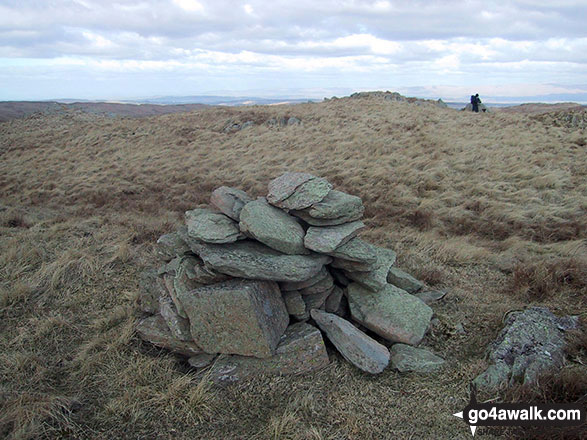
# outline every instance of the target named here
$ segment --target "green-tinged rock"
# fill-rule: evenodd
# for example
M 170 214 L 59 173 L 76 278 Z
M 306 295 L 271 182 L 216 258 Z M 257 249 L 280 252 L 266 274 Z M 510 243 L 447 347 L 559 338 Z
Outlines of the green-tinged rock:
M 391 366 L 401 372 L 431 373 L 440 370 L 445 362 L 442 358 L 427 350 L 422 348 L 417 348 L 404 344 L 395 344 L 390 348 L 391 360 Z
M 146 269 L 140 274 L 139 281 L 139 293 L 137 299 L 138 305 L 143 312 L 154 314 L 159 312 L 159 298 L 164 292 L 161 287 L 161 283 L 158 275 L 158 271 L 154 269 Z
M 439 291 L 431 290 L 429 291 L 423 291 L 417 292 L 417 293 L 413 295 L 415 296 L 425 303 L 428 304 L 438 301 L 446 296 L 446 292 L 444 291 Z
M 329 271 L 324 265 L 321 270 L 317 274 L 306 280 L 297 282 L 280 282 L 279 284 L 281 292 L 288 291 L 300 290 L 310 286 L 314 285 L 329 276 Z
M 240 213 L 245 204 L 253 200 L 247 193 L 241 190 L 224 186 L 221 186 L 212 192 L 210 201 L 212 205 L 224 214 L 238 222 L 240 219 Z
M 157 314 L 149 317 L 140 321 L 136 328 L 137 333 L 142 339 L 162 348 L 168 349 L 173 352 L 187 356 L 193 356 L 203 352 L 193 341 L 180 341 L 173 336 L 164 319 L 161 315 Z
M 218 355 L 216 354 L 212 354 L 202 353 L 197 355 L 193 356 L 188 359 L 188 364 L 192 367 L 197 369 L 201 369 L 206 367 L 210 365 L 215 360 Z
M 275 179 L 269 183 L 269 192 L 267 198 L 268 202 L 280 208 L 291 210 L 299 210 L 309 207 L 315 203 L 322 201 L 332 189 L 332 185 L 326 180 L 306 173 L 287 173 Z
M 309 311 L 316 309 L 323 308 L 326 300 L 333 290 L 333 286 L 329 289 L 315 294 L 307 295 L 301 295 L 306 305 L 306 309 Z
M 311 180 L 317 178 L 309 173 L 288 172 L 269 182 L 267 199 L 269 203 L 274 204 L 281 202 L 291 196 L 299 186 Z
M 289 322 L 289 315 L 276 282 L 235 279 L 203 287 L 180 295 L 180 300 L 189 319 L 191 333 L 194 340 L 206 353 L 238 354 L 247 356 L 264 357 L 272 356 L 281 336 Z
M 392 342 L 398 342 L 413 345 L 419 344 L 423 337 L 430 323 L 433 313 L 432 309 L 417 298 L 388 283 L 383 289 L 375 292 L 357 283 L 351 283 L 348 287 L 348 297 L 351 314 L 353 319 L 377 334 Z
M 330 294 L 327 298 L 325 302 L 325 310 L 330 313 L 338 314 L 340 310 L 341 306 L 341 302 L 344 292 L 342 288 L 335 286 Z
M 416 279 L 409 274 L 395 267 L 391 267 L 387 276 L 387 282 L 396 286 L 408 292 L 409 293 L 413 294 L 419 291 L 424 287 L 424 283 Z
M 304 241 L 305 231 L 296 219 L 282 210 L 270 205 L 263 199 L 259 199 L 254 201 L 247 203 L 241 211 L 239 227 L 242 232 L 249 236 L 274 249 L 287 254 L 308 254 L 311 252 L 304 247 Z
M 321 270 L 323 266 L 331 261 L 330 257 L 318 254 L 302 255 L 289 255 L 281 253 L 258 242 L 244 240 L 239 242 L 223 245 L 218 245 L 202 243 L 198 245 L 198 254 L 207 265 L 218 272 L 237 277 L 252 279 L 283 281 L 304 281 L 314 276 Z
M 195 209 L 190 211 L 186 211 L 185 215 L 187 228 L 187 233 L 191 238 L 208 243 L 231 243 L 243 238 L 237 223 L 235 221 L 223 214 L 214 212 L 208 209 Z
M 356 236 L 365 226 L 363 222 L 359 221 L 358 221 L 335 226 L 317 227 L 313 226 L 308 228 L 304 240 L 304 244 L 306 248 L 322 253 L 328 253 L 332 252 L 337 248 L 343 245 Z
M 316 226 L 338 225 L 358 220 L 363 217 L 364 208 L 360 198 L 335 190 L 331 190 L 322 201 L 318 202 L 303 210 L 291 211 L 292 214 L 302 219 L 311 225 Z
M 344 271 L 345 275 L 348 272 L 368 272 L 374 269 L 374 263 L 369 264 L 356 262 L 342 259 L 334 257 L 332 262 L 330 266 L 333 268 Z
M 173 287 L 168 289 L 171 297 L 176 306 L 178 314 L 183 318 L 187 318 L 185 311 L 180 299 L 183 295 L 192 290 L 202 286 L 202 283 L 197 282 L 193 277 L 193 272 L 194 266 L 197 262 L 196 258 L 192 257 L 183 257 L 177 267 L 173 281 Z
M 171 297 L 166 296 L 159 299 L 160 311 L 161 316 L 163 317 L 169 329 L 174 337 L 182 341 L 192 341 L 192 337 L 190 331 L 189 321 L 179 315 L 176 305 Z
M 191 252 L 190 248 L 185 241 L 181 238 L 181 234 L 177 232 L 174 232 L 162 235 L 156 242 L 156 253 L 159 258 L 164 261 L 169 261 L 176 257 L 180 257 Z
M 288 313 L 296 318 L 300 320 L 309 318 L 309 316 L 306 310 L 306 304 L 303 299 L 301 295 L 298 291 L 285 291 L 287 292 L 282 292 L 282 294 Z
M 377 374 L 382 372 L 387 366 L 389 362 L 390 356 L 388 349 L 356 328 L 351 323 L 336 315 L 316 309 L 311 311 L 311 316 L 344 358 L 361 370 L 373 374 Z
M 346 243 L 329 252 L 328 255 L 344 260 L 355 262 L 371 266 L 377 262 L 377 247 L 366 242 L 357 237 L 350 240 Z
M 328 355 L 320 331 L 309 324 L 300 322 L 290 325 L 285 331 L 273 356 L 265 359 L 241 356 L 221 356 L 213 365 L 209 373 L 211 380 L 218 384 L 234 382 L 259 375 L 294 375 L 306 373 L 325 367 L 329 364 Z
M 306 295 L 314 295 L 326 291 L 330 291 L 334 285 L 334 281 L 331 275 L 329 273 L 328 275 L 316 283 L 310 286 L 304 288 L 299 291 L 301 295 L 305 296 Z
M 373 264 L 372 269 L 368 272 L 356 272 L 346 271 L 345 273 L 347 277 L 360 284 L 374 291 L 377 291 L 384 288 L 387 284 L 387 276 L 391 267 L 395 263 L 396 257 L 396 253 L 393 251 L 388 249 L 376 247 L 377 257 L 377 261 Z

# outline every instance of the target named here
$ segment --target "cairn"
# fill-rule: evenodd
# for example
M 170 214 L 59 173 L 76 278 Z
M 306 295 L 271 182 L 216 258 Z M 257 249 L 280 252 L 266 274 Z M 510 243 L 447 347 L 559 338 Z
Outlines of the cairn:
M 390 350 L 358 327 L 371 331 L 380 341 L 393 344 L 392 353 L 405 353 L 412 358 L 419 354 L 432 355 L 424 350 L 411 347 L 420 344 L 434 314 L 425 301 L 430 292 L 420 292 L 424 284 L 395 267 L 396 252 L 367 243 L 356 235 L 366 227 L 362 221 L 364 206 L 360 198 L 334 189 L 326 179 L 305 173 L 287 173 L 269 182 L 267 196 L 254 199 L 239 189 L 221 187 L 212 192 L 210 209 L 196 209 L 185 212 L 185 225 L 175 232 L 164 235 L 157 240 L 157 252 L 163 263 L 160 268 L 143 272 L 139 302 L 143 311 L 150 314 L 137 325 L 137 332 L 145 340 L 188 358 L 189 364 L 196 368 L 210 367 L 210 377 L 217 383 L 234 381 L 257 374 L 298 374 L 324 367 L 329 361 L 323 338 L 323 332 L 344 358 L 363 371 L 374 374 L 382 372 L 390 362 Z

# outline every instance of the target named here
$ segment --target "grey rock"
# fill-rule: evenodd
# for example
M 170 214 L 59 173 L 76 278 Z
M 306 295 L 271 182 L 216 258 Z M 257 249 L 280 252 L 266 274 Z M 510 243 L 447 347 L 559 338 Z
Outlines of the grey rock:
M 159 258 L 164 261 L 169 261 L 176 257 L 185 255 L 191 251 L 178 232 L 172 232 L 161 236 L 157 241 L 156 251 Z
M 474 383 L 480 388 L 492 389 L 517 383 L 531 384 L 535 383 L 541 374 L 555 371 L 561 367 L 564 361 L 565 331 L 576 328 L 578 324 L 578 317 L 568 317 L 558 318 L 546 308 L 536 307 L 531 307 L 523 311 L 511 313 L 507 318 L 504 327 L 490 348 L 489 353 L 490 367 L 475 379 Z
M 398 342 L 413 345 L 419 344 L 428 328 L 433 312 L 431 308 L 418 299 L 399 288 L 389 284 L 384 288 L 376 292 L 366 288 L 357 283 L 353 283 L 348 286 L 348 297 L 352 318 L 375 333 L 392 342 Z
M 338 270 L 331 267 L 330 272 L 332 275 L 334 279 L 337 284 L 344 287 L 348 286 L 351 282 L 351 280 L 346 276 L 342 270 Z
M 328 255 L 341 259 L 366 265 L 370 267 L 376 263 L 378 255 L 376 247 L 368 243 L 357 237 L 350 240 L 346 243 L 337 247 L 337 248 L 330 252 L 328 252 Z
M 306 248 L 322 253 L 328 253 L 332 252 L 339 247 L 343 245 L 356 236 L 365 226 L 363 222 L 359 221 L 334 226 L 317 227 L 313 226 L 308 228 L 304 240 L 304 244 Z
M 295 125 L 299 125 L 301 124 L 301 120 L 295 117 L 290 117 L 287 122 L 287 125 L 290 126 Z
M 390 359 L 390 355 L 388 349 L 384 346 L 371 338 L 352 325 L 351 323 L 336 315 L 315 309 L 311 311 L 311 316 L 320 328 L 341 354 L 346 359 L 355 366 L 363 371 L 373 374 L 381 373 L 387 366 Z
M 393 251 L 388 249 L 376 247 L 377 259 L 376 263 L 373 264 L 370 271 L 366 272 L 356 272 L 346 271 L 345 275 L 356 282 L 374 291 L 379 291 L 387 286 L 387 276 L 396 259 L 396 253 Z
M 344 271 L 345 277 L 347 272 L 368 272 L 374 269 L 374 263 L 366 264 L 368 263 L 361 263 L 338 258 L 334 257 L 332 262 L 331 267 L 337 269 Z
M 305 255 L 286 255 L 257 242 L 245 240 L 240 242 L 223 245 L 199 244 L 198 254 L 207 265 L 218 272 L 237 277 L 252 279 L 283 281 L 304 281 L 314 276 L 321 270 L 323 266 L 331 261 L 330 257 L 317 254 Z
M 306 305 L 301 295 L 298 291 L 288 291 L 282 293 L 286 308 L 289 314 L 300 320 L 307 319 L 308 315 L 306 309 Z
M 414 296 L 415 296 L 425 303 L 428 304 L 434 303 L 434 302 L 438 301 L 446 296 L 446 291 L 441 291 L 431 290 L 429 291 L 421 291 L 415 294 Z
M 158 275 L 158 271 L 154 269 L 147 269 L 140 273 L 139 282 L 139 292 L 137 300 L 140 309 L 144 312 L 153 314 L 158 313 L 159 308 L 159 304 L 158 300 L 163 292 Z
M 213 206 L 227 216 L 238 222 L 240 219 L 240 213 L 245 204 L 253 200 L 247 193 L 241 190 L 225 186 L 221 186 L 212 192 L 210 201 Z
M 327 298 L 325 302 L 325 310 L 330 313 L 338 314 L 340 310 L 341 305 L 341 301 L 344 293 L 343 289 L 337 286 L 336 285 L 332 290 L 330 294 Z
M 178 313 L 177 307 L 171 297 L 159 297 L 160 312 L 173 336 L 182 341 L 192 341 L 192 337 L 190 331 L 189 321 L 183 317 L 181 317 Z
M 330 289 L 313 294 L 309 295 L 301 295 L 306 305 L 307 312 L 313 310 L 311 309 L 316 309 L 323 308 L 326 300 L 331 293 L 334 288 L 330 288 Z
M 364 211 L 364 207 L 360 198 L 335 190 L 331 190 L 324 199 L 303 210 L 293 211 L 291 213 L 301 218 L 308 223 L 315 226 L 337 225 L 354 221 L 362 218 Z
M 298 282 L 283 282 L 279 283 L 281 291 L 287 291 L 300 290 L 310 286 L 314 285 L 329 276 L 329 272 L 324 265 L 321 270 L 317 274 L 310 278 L 306 280 Z
M 200 258 L 193 258 L 192 262 L 194 263 L 190 270 L 186 269 L 189 278 L 195 282 L 205 285 L 208 284 L 214 284 L 223 281 L 228 281 L 231 277 L 225 274 L 219 273 L 208 267 L 206 265 Z
M 442 358 L 427 350 L 422 348 L 417 348 L 404 344 L 395 344 L 390 348 L 391 362 L 392 367 L 401 372 L 429 373 L 437 371 L 442 368 L 445 362 Z
M 387 276 L 387 282 L 388 282 L 408 292 L 409 293 L 413 294 L 421 290 L 424 286 L 424 284 L 409 274 L 395 267 L 391 267 Z
M 223 214 L 214 212 L 207 209 L 194 209 L 185 213 L 187 228 L 187 234 L 194 239 L 209 243 L 232 243 L 243 237 L 237 223 L 230 218 Z
M 307 254 L 311 253 L 304 247 L 304 239 L 305 231 L 294 217 L 279 209 L 269 204 L 263 199 L 258 200 L 247 203 L 241 211 L 239 228 L 242 232 L 268 246 L 281 252 L 288 254 Z
M 193 270 L 198 261 L 193 257 L 186 257 L 181 258 L 176 270 L 173 280 L 173 286 L 171 289 L 168 285 L 168 291 L 176 306 L 178 314 L 183 318 L 187 318 L 187 317 L 180 299 L 178 299 L 192 290 L 202 286 L 202 284 L 196 281 L 193 276 Z
M 291 196 L 299 186 L 311 180 L 317 178 L 309 173 L 288 172 L 273 180 L 268 185 L 268 192 L 267 199 L 269 203 L 274 204 L 281 202 Z
M 246 122 L 242 124 L 241 129 L 244 129 L 254 126 L 254 122 L 252 121 L 246 121 Z
M 179 297 L 189 318 L 191 334 L 195 342 L 206 353 L 238 354 L 247 356 L 264 357 L 271 357 L 289 321 L 287 310 L 276 282 L 236 279 L 198 288 Z
M 143 339 L 155 345 L 169 350 L 173 352 L 187 356 L 193 356 L 203 352 L 193 341 L 180 341 L 173 336 L 164 319 L 161 315 L 157 314 L 144 319 L 139 322 L 136 328 L 137 334 Z
M 161 266 L 158 270 L 158 275 L 162 275 L 166 274 L 175 275 L 176 272 L 183 257 L 176 257 L 167 263 Z
M 202 353 L 197 355 L 193 356 L 188 359 L 188 364 L 192 367 L 197 369 L 201 369 L 206 367 L 212 364 L 212 363 L 216 358 L 218 354 L 212 354 Z
M 324 292 L 324 291 L 331 290 L 334 284 L 334 280 L 330 274 L 326 274 L 328 275 L 313 285 L 304 288 L 299 291 L 302 296 L 308 295 L 312 295 Z
M 269 183 L 269 191 L 267 199 L 271 204 L 283 209 L 294 210 L 299 210 L 307 208 L 319 202 L 325 198 L 332 188 L 332 185 L 325 179 L 313 176 L 306 173 L 286 173 Z
M 209 371 L 211 381 L 220 384 L 230 383 L 260 375 L 295 375 L 307 373 L 322 368 L 330 364 L 322 336 L 319 330 L 307 323 L 296 323 L 289 326 L 285 331 L 272 357 L 263 359 L 241 356 L 220 356 Z

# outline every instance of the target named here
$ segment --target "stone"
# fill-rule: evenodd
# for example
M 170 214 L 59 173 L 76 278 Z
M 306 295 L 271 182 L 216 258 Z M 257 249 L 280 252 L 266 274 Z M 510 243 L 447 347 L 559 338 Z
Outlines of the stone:
M 304 247 L 304 241 L 305 231 L 296 219 L 282 210 L 268 204 L 265 199 L 260 199 L 247 203 L 241 211 L 239 227 L 243 233 L 272 248 L 286 254 L 308 254 L 311 252 Z
M 312 295 L 320 293 L 329 290 L 331 290 L 334 284 L 334 280 L 330 274 L 326 274 L 328 275 L 316 283 L 312 285 L 302 289 L 299 291 L 302 296 L 308 295 Z
M 424 284 L 409 274 L 395 267 L 391 267 L 387 276 L 387 282 L 396 286 L 408 292 L 409 293 L 413 294 L 421 290 L 424 286 Z
M 374 291 L 377 291 L 386 287 L 387 285 L 387 276 L 391 267 L 395 263 L 396 257 L 396 253 L 393 251 L 388 249 L 376 247 L 377 258 L 377 262 L 373 264 L 372 269 L 368 272 L 356 272 L 346 271 L 345 273 L 347 277 L 360 284 Z
M 276 282 L 235 279 L 208 286 L 204 286 L 182 295 L 180 299 L 189 318 L 191 334 L 195 342 L 207 353 L 237 354 L 264 358 L 272 356 L 279 341 L 289 322 L 289 315 Z
M 329 289 L 315 294 L 307 295 L 301 295 L 306 305 L 306 309 L 309 311 L 316 309 L 323 308 L 326 300 L 331 293 L 333 289 L 332 287 Z
M 391 362 L 391 366 L 401 372 L 431 373 L 440 370 L 446 361 L 428 350 L 421 348 L 417 348 L 404 344 L 395 344 L 390 348 Z
M 382 372 L 387 366 L 390 359 L 390 355 L 387 348 L 362 332 L 350 323 L 339 316 L 316 309 L 311 311 L 311 316 L 322 331 L 324 331 L 329 339 L 345 359 L 361 370 L 371 374 L 377 374 Z
M 289 314 L 300 320 L 305 319 L 309 316 L 306 311 L 306 304 L 303 299 L 301 295 L 298 291 L 288 291 L 282 293 L 286 308 Z
M 331 190 L 324 199 L 303 210 L 293 211 L 290 213 L 302 219 L 311 225 L 316 226 L 337 225 L 354 221 L 362 218 L 364 211 L 364 207 L 360 198 L 335 190 Z
M 332 251 L 327 253 L 329 255 L 339 259 L 370 265 L 376 264 L 378 255 L 376 247 L 357 237 L 350 240 L 346 243 L 337 247 L 337 248 Z
M 197 355 L 193 356 L 188 359 L 188 364 L 192 367 L 197 369 L 201 369 L 206 367 L 210 365 L 216 359 L 217 355 L 213 354 L 202 353 Z
M 285 200 L 293 194 L 299 186 L 311 180 L 317 178 L 309 173 L 288 172 L 273 180 L 268 185 L 268 192 L 267 199 L 269 203 L 274 204 Z
M 496 389 L 503 386 L 511 386 L 516 383 L 533 384 L 537 381 L 541 374 L 558 370 L 564 363 L 565 332 L 578 327 L 578 317 L 566 317 L 558 318 L 546 308 L 538 307 L 531 307 L 523 311 L 515 312 L 508 315 L 505 322 L 505 326 L 490 347 L 488 355 L 490 366 L 473 381 L 479 388 L 490 389 Z
M 225 274 L 219 273 L 208 267 L 206 265 L 201 259 L 196 257 L 189 261 L 193 261 L 193 266 L 187 270 L 188 277 L 192 280 L 196 282 L 204 285 L 209 284 L 214 284 L 223 281 L 229 280 L 231 277 Z
M 162 275 L 166 274 L 175 275 L 181 261 L 182 261 L 182 257 L 176 257 L 167 263 L 161 266 L 158 270 L 158 275 Z
M 175 304 L 179 315 L 184 318 L 188 318 L 186 314 L 179 298 L 192 290 L 202 286 L 202 284 L 196 281 L 193 277 L 193 269 L 197 261 L 194 257 L 183 257 L 180 261 L 177 267 L 173 281 L 173 287 L 168 289 L 169 293 Z
M 167 296 L 159 297 L 160 312 L 173 336 L 182 341 L 192 341 L 192 337 L 190 331 L 189 321 L 179 315 L 175 304 L 171 297 Z
M 298 282 L 283 282 L 279 283 L 281 292 L 286 291 L 300 290 L 313 285 L 317 283 L 323 279 L 329 277 L 329 271 L 324 265 L 321 270 L 317 274 L 310 278 L 306 280 Z
M 286 255 L 257 242 L 246 240 L 224 245 L 207 244 L 203 243 L 199 245 L 198 254 L 207 265 L 217 271 L 231 276 L 252 279 L 283 281 L 304 281 L 317 274 L 323 267 L 331 261 L 330 257 L 318 254 L 302 255 Z
M 365 226 L 363 222 L 359 221 L 348 223 L 342 225 L 322 227 L 310 227 L 307 231 L 304 240 L 304 244 L 306 248 L 322 253 L 327 253 L 332 252 L 338 247 L 343 245 L 356 236 Z
M 240 213 L 245 204 L 251 202 L 253 199 L 245 192 L 241 190 L 225 186 L 221 186 L 213 191 L 211 195 L 211 205 L 230 218 L 238 222 L 240 219 Z
M 415 296 L 422 301 L 427 304 L 430 304 L 434 302 L 438 301 L 446 296 L 446 291 L 441 291 L 431 290 L 429 291 L 423 291 L 417 292 L 417 293 L 413 295 Z
M 137 333 L 142 339 L 162 348 L 168 349 L 173 352 L 187 356 L 193 356 L 203 352 L 193 341 L 181 341 L 175 338 L 169 329 L 164 319 L 161 315 L 157 314 L 144 319 L 139 322 L 136 328 Z
M 291 210 L 299 210 L 310 207 L 315 203 L 322 201 L 332 189 L 332 185 L 325 179 L 317 177 L 307 173 L 287 173 L 275 179 L 269 183 L 269 192 L 267 196 L 268 202 L 280 208 Z
M 287 125 L 290 126 L 295 125 L 299 125 L 301 124 L 301 120 L 295 117 L 290 117 L 287 122 Z
M 139 275 L 139 293 L 137 299 L 138 304 L 141 310 L 144 312 L 152 314 L 158 313 L 159 309 L 159 297 L 163 292 L 160 283 L 157 270 L 153 269 L 146 269 Z
M 161 236 L 157 241 L 156 252 L 159 258 L 164 261 L 169 261 L 176 257 L 180 257 L 190 252 L 190 249 L 178 232 L 172 232 Z
M 331 267 L 330 272 L 334 279 L 337 284 L 344 287 L 348 286 L 350 284 L 351 280 L 348 279 L 342 270 L 338 270 Z
M 325 310 L 330 313 L 338 314 L 341 306 L 341 302 L 344 292 L 339 286 L 335 286 L 330 294 L 327 298 L 325 302 Z
M 411 345 L 416 345 L 420 343 L 430 323 L 433 313 L 432 309 L 417 298 L 390 284 L 379 291 L 375 292 L 357 283 L 350 283 L 347 291 L 351 315 L 353 319 L 380 336 L 392 342 L 398 342 Z
M 219 384 L 230 383 L 260 375 L 296 375 L 303 374 L 323 368 L 329 364 L 329 360 L 322 336 L 318 329 L 309 324 L 301 322 L 290 325 L 282 336 L 273 356 L 265 359 L 233 355 L 229 356 L 220 356 L 209 371 L 209 377 L 215 383 Z
M 223 214 L 214 212 L 208 209 L 196 209 L 185 212 L 187 228 L 187 234 L 194 239 L 209 243 L 231 243 L 243 238 L 237 223 L 230 218 Z
M 336 269 L 342 270 L 345 274 L 348 272 L 368 272 L 374 269 L 374 264 L 361 263 L 338 258 L 334 257 L 332 263 L 330 267 Z

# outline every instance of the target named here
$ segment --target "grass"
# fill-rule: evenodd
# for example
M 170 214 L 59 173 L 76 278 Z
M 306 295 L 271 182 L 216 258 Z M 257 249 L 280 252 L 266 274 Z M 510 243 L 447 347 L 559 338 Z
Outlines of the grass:
M 111 118 L 72 111 L 0 123 L 0 435 L 12 439 L 55 438 L 180 438 L 265 439 L 470 438 L 469 430 L 451 416 L 468 403 L 468 383 L 486 367 L 484 347 L 498 334 L 506 312 L 533 304 L 548 306 L 558 314 L 585 314 L 587 251 L 584 214 L 587 209 L 587 165 L 581 144 L 586 132 L 561 116 L 497 113 L 477 115 L 429 106 L 367 98 L 333 100 L 318 104 L 208 109 L 196 112 L 139 119 Z M 389 370 L 374 378 L 360 372 L 331 352 L 332 364 L 324 370 L 300 377 L 263 377 L 225 388 L 210 387 L 204 375 L 197 375 L 174 356 L 141 342 L 133 333 L 139 314 L 135 305 L 140 270 L 154 264 L 153 242 L 180 224 L 184 211 L 207 203 L 212 190 L 221 185 L 236 186 L 255 196 L 265 194 L 268 181 L 285 171 L 307 171 L 328 178 L 336 188 L 362 197 L 366 207 L 364 239 L 398 251 L 397 265 L 449 294 L 434 307 L 438 320 L 423 343 L 448 360 L 446 368 L 437 375 L 405 375 Z M 560 377 L 585 371 L 584 352 L 576 347 Z M 284 116 L 301 118 L 301 126 L 271 127 L 263 122 Z M 226 125 L 252 120 L 257 125 L 240 131 L 224 132 Z M 507 432 L 486 430 L 483 438 L 498 438 Z M 561 387 L 557 398 L 573 394 Z

